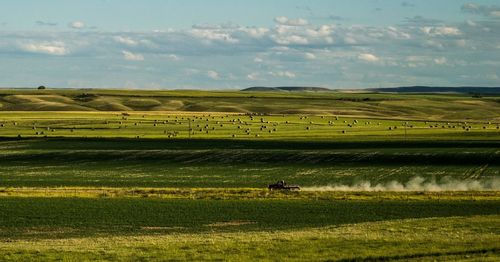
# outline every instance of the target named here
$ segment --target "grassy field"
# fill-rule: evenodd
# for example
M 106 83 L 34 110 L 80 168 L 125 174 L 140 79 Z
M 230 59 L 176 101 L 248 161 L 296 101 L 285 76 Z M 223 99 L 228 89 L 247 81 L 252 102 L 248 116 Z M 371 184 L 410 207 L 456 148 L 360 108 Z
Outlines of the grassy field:
M 25 90 L 5 89 L 0 91 L 0 261 L 51 260 L 77 261 L 88 260 L 223 260 L 244 261 L 267 260 L 337 260 L 341 261 L 408 260 L 454 260 L 497 261 L 500 257 L 500 129 L 500 99 L 494 96 L 481 98 L 452 94 L 362 94 L 330 92 L 232 92 L 106 90 Z M 302 186 L 302 191 L 283 192 L 267 190 L 267 184 L 282 180 Z
M 220 260 L 243 261 L 268 260 L 293 260 L 378 261 L 398 260 L 407 261 L 432 261 L 436 260 L 459 261 L 495 261 L 499 259 L 498 248 L 494 243 L 498 240 L 498 234 L 492 225 L 499 222 L 496 216 L 476 216 L 471 218 L 453 217 L 418 219 L 402 219 L 379 222 L 367 222 L 317 228 L 268 232 L 257 231 L 185 233 L 169 234 L 149 234 L 130 236 L 101 236 L 46 239 L 39 239 L 35 242 L 28 240 L 14 240 L 2 243 L 2 260 L 9 260 L 84 260 L 118 260 L 122 261 L 155 260 L 162 258 L 176 260 Z M 238 223 L 227 223 L 219 225 L 233 225 Z
M 452 257 L 498 260 L 498 212 L 498 201 L 352 201 L 250 200 L 229 201 L 217 200 L 182 200 L 134 199 L 26 198 L 7 197 L 2 199 L 0 206 L 4 212 L 0 215 L 1 229 L 0 255 L 2 260 L 33 259 L 60 259 L 83 260 L 89 259 L 126 260 L 156 259 L 160 258 L 197 260 L 216 259 L 246 260 L 271 259 L 276 255 L 281 259 L 354 259 L 425 258 L 430 259 Z
M 129 112 L 133 111 L 208 112 L 258 113 L 273 114 L 291 114 L 336 115 L 378 118 L 386 118 L 445 121 L 455 120 L 459 121 L 470 120 L 500 121 L 500 101 L 498 96 L 484 96 L 480 98 L 465 94 L 411 94 L 369 93 L 313 92 L 251 92 L 229 91 L 158 91 L 136 90 L 103 90 L 65 89 L 43 90 L 19 89 L 1 89 L 0 94 L 0 110 L 5 111 L 120 111 Z
M 372 140 L 395 141 L 422 140 L 500 140 L 500 123 L 489 121 L 424 121 L 394 120 L 370 118 L 357 118 L 336 116 L 286 115 L 272 115 L 264 116 L 237 114 L 225 114 L 157 113 L 138 112 L 128 113 L 34 112 L 0 112 L 0 137 L 42 137 L 133 138 L 158 138 L 185 139 L 189 138 L 208 139 L 223 139 L 272 140 L 336 140 L 347 141 Z
M 350 185 L 367 180 L 373 184 L 395 181 L 406 183 L 417 176 L 430 181 L 445 181 L 449 179 L 465 181 L 492 181 L 500 176 L 500 166 L 499 143 L 490 141 L 442 142 L 409 142 L 404 144 L 385 142 L 332 142 L 298 142 L 234 141 L 229 146 L 226 140 L 175 140 L 97 139 L 92 140 L 39 138 L 24 140 L 7 140 L 0 142 L 0 187 L 69 187 L 73 186 L 108 187 L 233 188 L 263 188 L 269 183 L 282 179 L 307 187 L 340 184 Z

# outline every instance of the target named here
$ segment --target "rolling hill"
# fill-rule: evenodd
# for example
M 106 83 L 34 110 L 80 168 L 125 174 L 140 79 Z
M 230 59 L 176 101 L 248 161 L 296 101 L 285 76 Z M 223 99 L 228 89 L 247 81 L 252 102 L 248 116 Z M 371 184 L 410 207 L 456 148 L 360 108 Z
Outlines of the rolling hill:
M 326 90 L 322 89 L 289 88 L 293 92 L 282 91 L 288 88 L 283 86 L 279 91 L 257 91 L 264 89 L 260 88 L 243 91 L 143 90 L 69 89 L 48 89 L 44 90 L 26 89 L 0 89 L 0 111 L 154 111 L 177 112 L 220 112 L 274 114 L 303 114 L 355 116 L 375 118 L 440 120 L 445 119 L 451 120 L 482 119 L 493 121 L 500 120 L 500 96 L 494 94 L 490 95 L 479 95 L 456 92 L 452 93 L 416 93 L 408 91 L 416 89 L 403 89 L 405 92 L 339 92 L 331 90 L 327 92 L 307 92 L 303 90 Z
M 243 91 L 261 91 L 268 92 L 279 91 L 300 92 L 325 92 L 334 91 L 332 90 L 327 88 L 321 87 L 316 87 L 296 86 L 290 86 L 270 87 L 263 87 L 257 86 L 259 87 L 251 87 L 240 90 Z

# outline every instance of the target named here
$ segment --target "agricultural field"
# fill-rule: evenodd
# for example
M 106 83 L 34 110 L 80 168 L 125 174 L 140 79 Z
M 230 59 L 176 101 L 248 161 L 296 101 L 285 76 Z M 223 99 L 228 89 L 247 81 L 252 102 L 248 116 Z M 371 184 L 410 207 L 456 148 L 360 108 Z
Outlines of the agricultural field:
M 458 260 L 495 261 L 500 258 L 500 99 L 497 95 L 479 98 L 458 94 L 413 94 L 310 92 L 246 92 L 95 90 L 35 90 L 5 89 L 0 92 L 0 260 L 14 261 L 37 260 L 228 260 L 247 261 L 280 259 L 357 261 L 388 260 Z M 300 191 L 269 191 L 266 186 L 279 180 L 302 186 Z
M 498 201 L 391 201 L 253 200 L 179 200 L 104 198 L 42 198 L 8 197 L 2 199 L 1 208 L 6 211 L 1 214 L 2 229 L 1 260 L 16 260 L 37 259 L 88 260 L 97 259 L 134 261 L 139 260 L 165 258 L 176 260 L 218 260 L 222 259 L 243 260 L 269 259 L 272 254 L 283 252 L 282 259 L 302 260 L 351 259 L 457 259 L 498 259 Z
M 170 91 L 83 89 L 49 89 L 43 90 L 21 89 L 1 89 L 0 94 L 0 111 L 56 111 L 65 112 L 69 111 L 92 112 L 118 111 L 125 112 L 135 111 L 162 112 L 199 112 L 252 113 L 284 115 L 330 115 L 380 118 L 449 121 L 453 120 L 460 121 L 474 120 L 481 121 L 500 121 L 500 97 L 493 95 L 486 95 L 478 97 L 467 94 L 432 94 L 412 93 L 408 94 L 386 93 L 318 92 L 274 92 L 228 91 L 198 91 L 174 90 Z
M 0 132 L 3 137 L 41 137 L 126 138 L 181 138 L 218 139 L 225 138 L 248 139 L 295 139 L 302 140 L 306 139 L 321 140 L 373 140 L 396 141 L 419 140 L 497 140 L 500 136 L 500 123 L 489 121 L 423 121 L 391 120 L 387 119 L 329 116 L 291 115 L 224 114 L 218 113 L 208 114 L 135 112 L 109 113 L 37 112 L 0 112 Z

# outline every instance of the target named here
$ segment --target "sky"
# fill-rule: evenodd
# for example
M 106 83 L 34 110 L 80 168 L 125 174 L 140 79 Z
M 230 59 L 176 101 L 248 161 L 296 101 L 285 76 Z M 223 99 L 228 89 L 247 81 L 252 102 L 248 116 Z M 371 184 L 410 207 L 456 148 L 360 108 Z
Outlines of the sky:
M 86 0 L 0 0 L 0 87 L 35 87 L 41 85 L 52 87 L 79 88 L 198 89 L 238 89 L 254 86 L 316 86 L 343 89 L 420 85 L 445 86 L 500 86 L 500 0 L 469 1 L 453 0 L 253 0 Z

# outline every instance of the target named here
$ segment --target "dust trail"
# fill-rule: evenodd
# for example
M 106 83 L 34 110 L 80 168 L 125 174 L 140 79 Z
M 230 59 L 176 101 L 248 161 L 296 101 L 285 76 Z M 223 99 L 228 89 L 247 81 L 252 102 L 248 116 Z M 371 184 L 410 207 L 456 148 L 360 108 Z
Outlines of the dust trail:
M 418 176 L 417 176 L 410 179 L 408 182 L 404 183 L 396 181 L 389 181 L 391 182 L 373 184 L 369 181 L 363 181 L 350 185 L 337 184 L 325 186 L 304 187 L 302 190 L 309 191 L 397 191 L 403 192 L 406 191 L 430 191 L 434 192 L 445 191 L 500 191 L 500 178 L 496 177 L 489 179 L 474 180 L 470 179 L 463 180 L 459 180 L 448 177 L 444 177 L 438 182 L 434 179 L 428 180 Z

